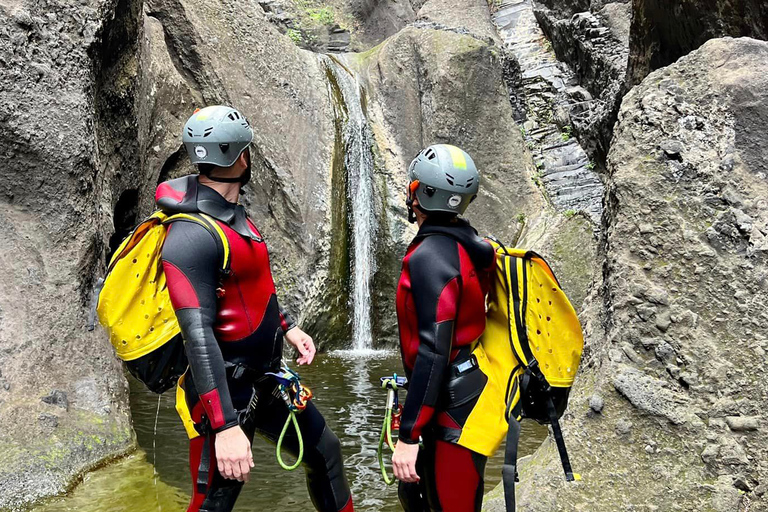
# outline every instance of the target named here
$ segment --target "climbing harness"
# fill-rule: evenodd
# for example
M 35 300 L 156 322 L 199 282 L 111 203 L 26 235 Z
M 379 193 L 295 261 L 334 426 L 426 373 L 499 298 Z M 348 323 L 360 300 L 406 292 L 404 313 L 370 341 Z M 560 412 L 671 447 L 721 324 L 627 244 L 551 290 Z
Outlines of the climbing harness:
M 278 440 L 276 447 L 276 455 L 278 463 L 284 470 L 292 471 L 299 467 L 302 462 L 304 452 L 303 439 L 296 416 L 306 408 L 309 402 L 313 397 L 312 391 L 301 383 L 298 373 L 284 366 L 276 373 L 267 373 L 266 375 L 274 378 L 278 383 L 277 393 L 284 401 L 288 409 L 289 413 Z M 281 453 L 283 441 L 291 423 L 292 423 L 298 439 L 299 449 L 298 457 L 294 464 L 290 465 L 286 464 L 283 459 Z
M 394 483 L 396 479 L 388 476 L 383 457 L 383 451 L 385 443 L 393 453 L 395 448 L 392 436 L 392 431 L 399 430 L 403 407 L 399 402 L 398 395 L 398 390 L 406 385 L 407 379 L 394 374 L 390 376 L 380 378 L 382 388 L 387 390 L 387 400 L 384 420 L 380 436 L 377 454 L 379 464 L 383 478 L 386 484 L 390 485 Z

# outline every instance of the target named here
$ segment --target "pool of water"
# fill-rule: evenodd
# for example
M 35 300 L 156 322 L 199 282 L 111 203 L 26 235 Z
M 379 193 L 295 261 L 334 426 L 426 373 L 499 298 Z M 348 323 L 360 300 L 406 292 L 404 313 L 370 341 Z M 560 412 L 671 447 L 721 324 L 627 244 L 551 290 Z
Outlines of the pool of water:
M 185 510 L 191 487 L 187 457 L 187 437 L 174 409 L 174 395 L 170 392 L 160 397 L 156 436 L 154 429 L 159 398 L 132 381 L 131 386 L 131 404 L 135 428 L 141 452 L 119 463 L 93 473 L 67 497 L 53 501 L 34 512 L 104 512 L 139 511 L 178 512 Z M 399 355 L 394 352 L 337 352 L 318 356 L 312 366 L 299 368 L 303 381 L 315 391 L 315 402 L 332 429 L 341 439 L 347 473 L 357 511 L 386 512 L 401 510 L 397 500 L 395 486 L 386 486 L 381 477 L 376 457 L 376 451 L 385 405 L 385 392 L 379 387 L 379 377 L 402 371 Z M 312 511 L 306 489 L 303 471 L 286 472 L 280 469 L 276 461 L 273 446 L 258 438 L 253 447 L 256 465 L 250 481 L 245 487 L 235 508 L 239 512 L 259 512 L 267 509 Z M 546 436 L 546 428 L 524 421 L 520 450 L 521 457 L 532 453 Z M 488 463 L 486 474 L 486 490 L 490 490 L 500 481 L 503 450 Z

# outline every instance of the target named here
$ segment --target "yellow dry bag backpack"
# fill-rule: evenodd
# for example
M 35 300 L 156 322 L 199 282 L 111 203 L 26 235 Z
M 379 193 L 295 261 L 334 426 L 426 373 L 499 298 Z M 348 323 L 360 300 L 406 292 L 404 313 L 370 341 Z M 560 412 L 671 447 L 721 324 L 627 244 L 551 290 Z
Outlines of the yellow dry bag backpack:
M 583 335 L 576 312 L 561 288 L 552 270 L 542 257 L 534 252 L 520 249 L 508 249 L 496 240 L 490 240 L 496 252 L 495 267 L 487 303 L 486 328 L 472 354 L 478 366 L 488 379 L 461 432 L 457 444 L 490 457 L 507 437 L 504 467 L 502 471 L 507 511 L 515 510 L 514 482 L 516 478 L 517 452 L 521 420 L 526 417 L 551 426 L 566 476 L 569 481 L 576 479 L 572 471 L 558 420 L 566 409 L 569 392 L 580 364 L 583 347 Z
M 178 221 L 188 221 L 200 224 L 214 235 L 223 257 L 222 276 L 229 270 L 229 248 L 226 236 L 213 219 L 203 214 L 177 214 L 169 216 L 159 210 L 137 226 L 116 250 L 110 261 L 105 278 L 97 283 L 93 306 L 100 322 L 108 332 L 118 357 L 123 360 L 130 373 L 155 393 L 162 393 L 174 386 L 188 366 L 179 325 L 170 298 L 162 265 L 161 252 L 169 224 Z M 93 329 L 95 321 L 91 319 L 89 328 Z

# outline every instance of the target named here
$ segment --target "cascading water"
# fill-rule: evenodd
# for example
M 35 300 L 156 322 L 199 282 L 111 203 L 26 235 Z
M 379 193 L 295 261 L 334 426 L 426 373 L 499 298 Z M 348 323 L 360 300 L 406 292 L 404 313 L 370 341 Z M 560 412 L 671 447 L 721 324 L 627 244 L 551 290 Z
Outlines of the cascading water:
M 363 89 L 354 73 L 338 59 L 344 56 L 333 57 L 321 56 L 322 60 L 334 76 L 340 90 L 346 108 L 342 109 L 345 114 L 343 136 L 348 200 L 351 207 L 350 220 L 353 253 L 351 258 L 352 276 L 350 303 L 352 314 L 353 349 L 359 351 L 371 350 L 372 344 L 371 297 L 371 282 L 375 268 L 375 253 L 376 223 L 374 203 L 374 163 L 372 151 L 374 140 L 363 106 Z

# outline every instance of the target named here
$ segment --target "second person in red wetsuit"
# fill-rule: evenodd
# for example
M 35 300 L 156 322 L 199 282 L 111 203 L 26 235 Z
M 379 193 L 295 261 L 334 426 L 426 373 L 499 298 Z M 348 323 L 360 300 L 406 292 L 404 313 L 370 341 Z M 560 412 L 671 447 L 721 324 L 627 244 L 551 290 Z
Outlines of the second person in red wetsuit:
M 488 291 L 489 273 L 494 261 L 494 251 L 490 244 L 481 239 L 467 221 L 459 217 L 476 196 L 479 186 L 479 175 L 470 156 L 455 146 L 435 145 L 423 150 L 410 165 L 408 197 L 409 219 L 419 225 L 419 232 L 407 249 L 398 286 L 396 303 L 402 359 L 409 381 L 398 442 L 393 457 L 394 475 L 400 479 L 400 500 L 406 512 L 423 511 L 464 512 L 481 511 L 486 457 L 455 444 L 465 422 L 486 382 L 469 352 L 485 329 L 485 297 Z M 423 449 L 419 449 L 419 440 L 423 441 Z

